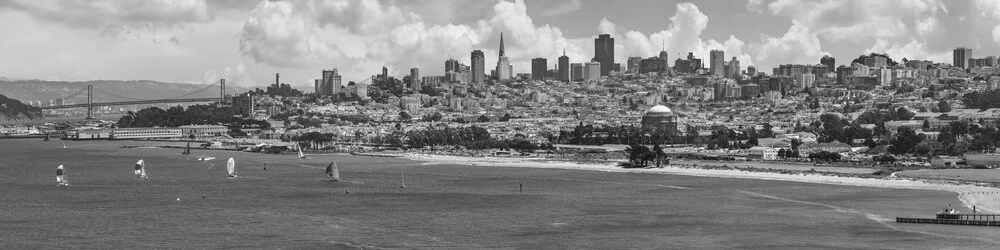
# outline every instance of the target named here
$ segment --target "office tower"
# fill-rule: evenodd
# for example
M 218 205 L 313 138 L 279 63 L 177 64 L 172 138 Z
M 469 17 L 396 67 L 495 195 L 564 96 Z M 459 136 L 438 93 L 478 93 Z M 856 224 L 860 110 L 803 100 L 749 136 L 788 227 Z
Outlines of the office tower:
M 747 74 L 752 76 L 757 74 L 757 72 L 756 67 L 751 65 L 752 66 L 748 66 L 747 70 Z
M 805 74 L 798 75 L 797 79 L 800 86 L 800 87 L 805 88 L 809 88 L 813 86 L 816 78 L 816 75 L 811 73 L 803 73 Z
M 533 80 L 545 80 L 547 70 L 547 59 L 543 58 L 533 58 L 532 61 L 532 68 L 531 75 Z
M 459 65 L 460 65 L 458 61 L 454 59 L 448 59 L 445 63 L 445 72 L 458 72 L 459 70 Z
M 641 57 L 629 57 L 627 60 L 627 68 L 626 70 L 631 73 L 636 74 L 640 72 L 640 68 L 642 59 Z
M 958 47 L 953 52 L 953 67 L 968 68 L 968 60 L 972 58 L 972 50 L 964 47 Z
M 569 63 L 569 58 L 565 55 L 565 49 L 563 55 L 558 58 L 558 78 L 559 80 L 568 82 L 569 81 L 571 76 L 570 71 L 571 71 Z
M 736 79 L 740 75 L 741 71 L 740 61 L 736 58 L 738 57 L 732 57 L 732 60 L 727 64 L 726 71 L 726 78 Z
M 322 70 L 322 80 L 321 84 L 322 90 L 322 95 L 335 95 L 340 93 L 341 89 L 341 82 L 342 80 L 339 74 L 337 69 L 331 70 Z M 385 71 L 385 68 L 382 69 Z
M 829 72 L 835 72 L 836 70 L 835 62 L 835 58 L 828 55 L 824 55 L 820 60 L 820 64 L 824 65 L 828 68 Z
M 593 61 L 600 62 L 601 67 L 600 74 L 602 76 L 607 76 L 613 70 L 615 62 L 614 61 L 614 39 L 608 34 L 602 34 L 597 38 L 595 40 L 595 57 Z
M 512 65 L 510 65 L 509 60 L 505 55 L 504 45 L 503 38 L 503 33 L 501 33 L 500 40 L 499 55 L 498 53 L 499 58 L 497 62 L 496 70 L 497 76 L 497 80 L 501 81 L 511 79 L 512 75 Z
M 571 76 L 572 81 L 582 81 L 584 78 L 584 68 L 583 63 L 572 63 L 571 66 Z
M 602 63 L 598 62 L 589 62 L 585 64 L 583 71 L 584 80 L 589 81 L 599 81 L 601 78 Z
M 410 79 L 411 81 L 410 86 L 412 90 L 416 91 L 420 91 L 422 87 L 421 84 L 421 80 L 418 68 L 415 67 L 410 69 Z
M 663 62 L 663 70 L 665 70 L 669 67 L 667 63 L 668 63 L 668 54 L 665 50 L 661 50 L 658 56 Z
M 713 76 L 722 77 L 724 76 L 724 66 L 725 68 L 724 52 L 721 50 L 710 50 L 710 72 Z
M 888 65 L 887 60 L 885 57 L 877 56 L 869 56 L 864 59 L 864 65 L 869 66 L 867 67 L 880 68 L 887 67 Z
M 314 93 L 318 94 L 316 95 L 321 95 L 322 87 L 320 80 L 321 79 L 314 79 Z
M 471 72 L 472 76 L 470 78 L 472 82 L 485 82 L 485 59 L 483 51 L 479 50 L 474 50 L 471 54 Z

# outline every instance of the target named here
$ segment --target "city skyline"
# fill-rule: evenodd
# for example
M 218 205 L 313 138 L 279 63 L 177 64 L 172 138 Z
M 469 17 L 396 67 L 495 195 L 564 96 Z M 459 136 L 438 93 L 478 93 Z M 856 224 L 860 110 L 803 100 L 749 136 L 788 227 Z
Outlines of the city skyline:
M 794 1 L 684 2 L 672 1 L 611 3 L 598 1 L 489 1 L 483 2 L 437 1 L 392 2 L 362 1 L 328 2 L 295 1 L 261 2 L 191 1 L 165 3 L 114 1 L 104 3 L 60 1 L 38 4 L 32 1 L 11 1 L 0 4 L 4 28 L 20 36 L 0 43 L 6 59 L 0 60 L 0 76 L 49 80 L 138 79 L 196 83 L 226 78 L 235 85 L 256 86 L 268 85 L 276 71 L 289 83 L 298 87 L 311 86 L 322 70 L 338 69 L 346 82 L 361 80 L 376 74 L 385 65 L 393 76 L 406 76 L 411 68 L 419 68 L 426 75 L 443 75 L 442 62 L 451 58 L 470 66 L 469 52 L 482 49 L 487 65 L 497 62 L 500 33 L 507 33 L 506 52 L 516 73 L 530 72 L 532 58 L 544 58 L 553 63 L 565 51 L 570 63 L 586 63 L 593 57 L 594 39 L 605 32 L 615 39 L 614 61 L 624 65 L 628 57 L 653 57 L 664 47 L 670 58 L 681 58 L 691 51 L 699 58 L 708 59 L 710 49 L 722 50 L 727 58 L 736 57 L 744 68 L 751 65 L 766 73 L 781 64 L 816 64 L 827 53 L 838 59 L 837 65 L 845 65 L 862 53 L 887 53 L 894 59 L 906 58 L 951 63 L 954 48 L 969 47 L 974 58 L 1000 54 L 1000 48 L 990 45 L 1000 41 L 1000 3 L 993 1 L 944 2 L 940 1 L 891 1 L 868 4 L 858 1 Z

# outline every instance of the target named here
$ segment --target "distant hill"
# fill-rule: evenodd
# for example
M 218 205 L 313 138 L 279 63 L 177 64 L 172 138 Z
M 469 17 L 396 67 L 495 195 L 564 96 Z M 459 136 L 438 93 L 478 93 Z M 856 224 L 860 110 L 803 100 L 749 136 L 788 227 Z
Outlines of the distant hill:
M 37 107 L 33 107 L 14 99 L 11 99 L 4 95 L 0 94 L 0 122 L 3 122 L 17 120 L 26 120 L 41 119 L 42 117 L 41 109 Z
M 0 92 L 13 99 L 21 100 L 23 102 L 46 102 L 51 99 L 59 99 L 70 95 L 90 85 L 94 86 L 94 98 L 96 102 L 117 101 L 126 101 L 134 99 L 145 100 L 172 98 L 191 93 L 209 86 L 203 84 L 169 83 L 146 80 L 123 81 L 111 80 L 100 80 L 77 82 L 30 80 L 11 79 L 5 78 L 0 81 Z M 219 87 L 215 86 L 183 98 L 203 98 L 219 96 Z M 75 97 L 66 100 L 66 104 L 77 103 L 86 103 L 86 91 Z M 234 94 L 245 93 L 247 89 L 227 84 L 227 94 Z

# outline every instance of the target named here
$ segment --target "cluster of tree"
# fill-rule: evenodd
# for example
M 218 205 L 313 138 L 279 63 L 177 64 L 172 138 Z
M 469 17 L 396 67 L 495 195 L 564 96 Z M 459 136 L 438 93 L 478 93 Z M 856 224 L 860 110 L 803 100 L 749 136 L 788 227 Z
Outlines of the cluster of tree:
M 890 155 L 875 155 L 877 156 L 873 156 L 872 159 L 874 162 L 881 163 L 893 163 L 897 161 L 897 160 L 894 156 Z
M 631 144 L 626 150 L 628 157 L 628 161 L 619 165 L 625 168 L 641 168 L 646 167 L 651 163 L 652 163 L 659 167 L 663 164 L 669 164 L 669 160 L 666 155 L 666 154 L 658 144 L 654 145 L 652 149 L 648 147 L 638 144 Z
M 885 59 L 888 65 L 888 66 L 892 67 L 897 65 L 897 63 L 886 54 L 872 53 L 868 54 L 870 55 L 862 55 L 852 61 L 852 63 L 864 64 L 866 59 L 871 58 L 880 57 Z
M 234 117 L 234 110 L 230 107 L 219 107 L 212 105 L 192 105 L 186 108 L 177 106 L 164 110 L 158 107 L 152 107 L 140 110 L 134 113 L 130 111 L 117 122 L 117 126 L 122 128 L 139 127 L 176 127 L 184 125 L 226 125 L 232 128 L 251 128 L 270 129 L 270 123 L 263 121 Z
M 253 95 L 269 95 L 273 96 L 294 97 L 298 97 L 303 96 L 303 93 L 287 84 L 283 83 L 279 84 L 275 83 L 270 85 L 266 87 L 266 91 L 259 88 L 247 92 Z
M 808 157 L 809 158 L 815 161 L 834 162 L 838 161 L 841 159 L 841 155 L 838 153 L 831 152 L 827 151 L 820 151 L 822 152 L 810 153 Z
M 423 130 L 414 130 L 403 133 L 398 131 L 389 136 L 400 136 L 399 147 L 404 142 L 411 147 L 438 146 L 457 145 L 469 148 L 481 148 L 479 145 L 492 140 L 491 136 L 486 129 L 476 126 L 457 128 L 446 127 L 440 128 L 430 128 Z
M 799 158 L 800 154 L 796 146 L 791 149 L 785 149 L 783 148 L 778 150 L 777 155 L 778 157 L 785 158 Z
M 558 134 L 546 134 L 549 140 L 556 143 L 584 145 L 623 144 L 627 145 L 636 144 L 652 144 L 679 143 L 675 132 L 662 130 L 650 129 L 645 129 L 641 127 L 630 125 L 593 127 L 593 125 L 584 125 L 581 121 L 572 131 L 560 130 Z
M 991 108 L 1000 108 L 1000 89 L 997 89 L 984 92 L 974 92 L 965 94 L 962 98 L 962 102 L 969 108 L 974 108 L 983 110 Z
M 3 95 L 0 95 L 0 114 L 10 119 L 42 119 L 42 112 L 40 108 L 27 105 L 17 100 L 9 98 Z

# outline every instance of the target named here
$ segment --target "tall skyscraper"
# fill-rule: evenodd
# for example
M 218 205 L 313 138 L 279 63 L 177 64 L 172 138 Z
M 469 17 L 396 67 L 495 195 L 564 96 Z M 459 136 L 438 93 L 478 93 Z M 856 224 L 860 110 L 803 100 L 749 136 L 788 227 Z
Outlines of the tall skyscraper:
M 337 68 L 332 70 L 322 70 L 322 76 L 321 87 L 322 91 L 321 95 L 335 95 L 341 93 L 342 82 L 342 78 L 339 74 Z
M 664 50 L 661 50 L 658 57 L 662 60 L 663 64 L 662 67 L 664 68 L 660 71 L 666 71 L 669 67 L 668 62 L 668 54 L 665 50 L 665 47 Z
M 736 57 L 732 57 L 732 60 L 727 64 L 726 71 L 726 78 L 736 79 L 741 73 L 741 66 L 739 61 Z
M 827 66 L 829 70 L 829 72 L 835 72 L 836 70 L 835 58 L 828 55 L 824 55 L 820 60 L 820 64 Z
M 559 80 L 568 82 L 570 79 L 571 73 L 570 75 L 571 68 L 570 70 L 569 58 L 565 55 L 565 49 L 563 55 L 558 58 L 558 78 Z
M 474 50 L 471 54 L 471 72 L 472 76 L 470 78 L 472 82 L 485 82 L 485 59 L 483 51 L 479 50 Z
M 972 50 L 964 47 L 959 47 L 954 50 L 953 55 L 953 66 L 963 68 L 968 68 L 968 60 L 972 58 Z
M 546 76 L 547 68 L 547 58 L 533 58 L 532 61 L 532 67 L 531 76 L 533 80 L 544 80 Z
M 503 40 L 503 33 L 501 33 L 500 40 L 499 52 L 498 56 L 499 56 L 496 68 L 497 80 L 504 81 L 512 78 L 512 65 L 510 65 L 509 60 L 505 55 L 504 45 Z
M 602 63 L 598 62 L 589 62 L 585 64 L 583 71 L 584 80 L 589 81 L 600 81 L 601 77 L 600 73 L 602 69 Z
M 635 74 L 639 73 L 639 71 L 642 59 L 641 57 L 629 57 L 627 60 L 627 68 L 626 70 L 631 73 Z
M 574 81 L 582 81 L 584 78 L 584 67 L 583 63 L 572 63 L 571 66 L 571 80 Z
M 724 52 L 721 50 L 710 50 L 710 72 L 713 76 L 722 77 L 724 76 L 725 63 L 724 56 Z
M 614 55 L 614 39 L 608 34 L 602 34 L 597 38 L 595 40 L 595 57 L 593 61 L 600 62 L 601 67 L 600 72 L 600 76 L 605 76 L 609 75 L 609 72 L 613 70 L 615 62 Z
M 416 91 L 420 91 L 422 87 L 421 84 L 421 80 L 418 68 L 415 67 L 410 69 L 410 77 L 411 81 L 410 86 L 412 90 Z
M 458 61 L 454 59 L 448 59 L 445 63 L 445 72 L 458 72 L 459 70 L 459 65 L 460 65 Z

